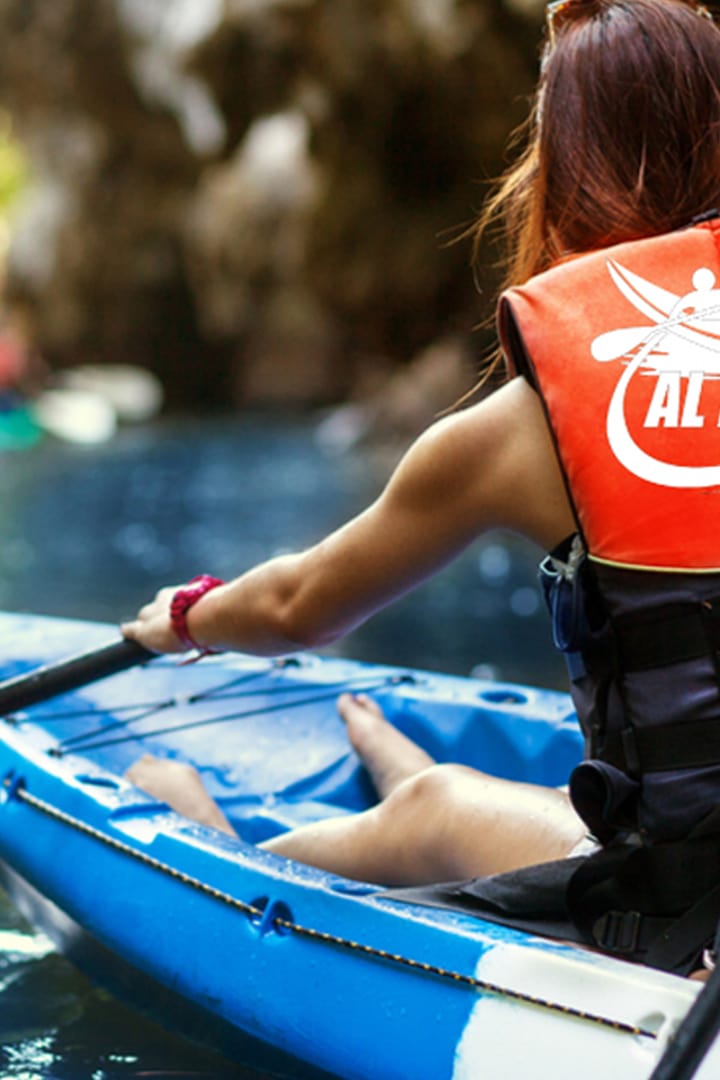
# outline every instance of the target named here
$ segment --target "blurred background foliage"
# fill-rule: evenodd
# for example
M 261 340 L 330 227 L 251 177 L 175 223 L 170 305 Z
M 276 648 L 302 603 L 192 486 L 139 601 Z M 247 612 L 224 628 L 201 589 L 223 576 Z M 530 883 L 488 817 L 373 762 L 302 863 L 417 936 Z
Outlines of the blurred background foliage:
M 4 224 L 7 224 L 12 207 L 27 183 L 28 179 L 27 162 L 21 148 L 13 136 L 10 118 L 7 113 L 0 112 L 0 216 Z
M 454 242 L 474 218 L 490 180 L 504 168 L 508 133 L 524 118 L 536 75 L 542 4 L 527 0 L 0 0 L 0 216 L 11 223 L 4 251 L 4 311 L 52 371 L 87 364 L 140 364 L 160 378 L 170 408 L 305 407 L 349 402 L 394 402 L 399 417 L 445 406 L 473 380 L 488 340 L 474 328 L 488 313 L 495 283 L 491 250 L 474 280 L 468 240 Z
M 22 193 L 27 187 L 29 176 L 27 159 L 21 147 L 13 135 L 11 117 L 0 109 L 0 285 L 3 280 L 3 270 L 10 242 L 12 213 Z

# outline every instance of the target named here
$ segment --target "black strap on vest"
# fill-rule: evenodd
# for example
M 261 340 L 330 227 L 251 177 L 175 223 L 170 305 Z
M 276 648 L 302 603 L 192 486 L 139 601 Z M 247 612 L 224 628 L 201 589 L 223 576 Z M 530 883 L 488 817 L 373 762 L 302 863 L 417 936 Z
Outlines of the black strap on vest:
M 720 600 L 714 599 L 671 605 L 613 619 L 612 624 L 618 669 L 622 674 L 629 674 L 668 667 L 705 656 L 710 657 L 720 676 L 718 657 L 720 653 Z M 720 764 L 720 723 L 716 717 L 692 722 L 680 720 L 676 723 L 633 725 L 617 736 L 623 740 L 623 746 L 615 748 L 615 757 L 620 750 L 634 775 L 688 768 L 698 768 Z M 606 753 L 613 756 L 612 747 L 607 746 Z
M 720 599 L 693 603 L 679 604 L 613 619 L 620 668 L 626 672 L 652 670 L 720 651 Z
M 672 769 L 693 768 L 719 764 L 720 760 L 720 718 L 704 721 L 682 722 L 672 726 L 664 725 L 652 725 L 634 729 L 635 752 L 641 772 L 646 773 L 666 771 Z
M 720 835 L 713 830 L 718 824 L 709 820 L 683 840 L 648 845 L 613 844 L 591 856 L 571 876 L 564 897 L 569 916 L 585 940 L 610 953 L 623 955 L 659 969 L 686 973 L 696 966 L 703 949 L 713 940 L 720 916 Z

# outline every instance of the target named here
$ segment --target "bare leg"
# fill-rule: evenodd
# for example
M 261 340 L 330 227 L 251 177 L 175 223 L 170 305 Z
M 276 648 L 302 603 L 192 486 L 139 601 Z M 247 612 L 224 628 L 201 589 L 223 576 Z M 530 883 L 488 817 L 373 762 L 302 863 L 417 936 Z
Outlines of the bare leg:
M 567 856 L 584 835 L 585 828 L 562 791 L 502 780 L 459 765 L 434 765 L 402 782 L 380 803 L 363 813 L 316 822 L 276 837 L 262 845 L 268 850 L 341 875 L 384 885 L 415 885 L 487 875 Z
M 339 704 L 351 742 L 366 764 L 384 799 L 368 811 L 312 823 L 273 838 L 263 845 L 267 850 L 345 876 L 387 885 L 411 885 L 491 874 L 567 855 L 584 835 L 584 828 L 564 792 L 502 780 L 461 765 L 435 765 L 429 756 L 386 721 L 377 706 L 366 699 L 344 695 Z M 195 768 L 182 763 L 158 760 L 146 755 L 127 774 L 137 785 L 194 820 L 232 832 L 230 824 L 205 789 Z
M 387 721 L 378 705 L 366 695 L 343 694 L 338 701 L 338 710 L 346 724 L 349 740 L 369 772 L 380 798 L 384 799 L 398 784 L 434 764 L 433 758 Z
M 567 855 L 586 832 L 565 794 L 554 789 L 505 781 L 462 766 L 435 764 L 432 758 L 385 719 L 378 705 L 367 696 L 343 695 L 337 705 L 347 726 L 349 739 L 370 773 L 382 802 L 364 813 L 321 821 L 273 838 L 264 845 L 271 851 L 347 876 L 387 884 L 417 884 L 489 874 Z
M 126 777 L 138 787 L 184 816 L 203 825 L 208 825 L 232 835 L 236 834 L 219 807 L 208 793 L 198 772 L 191 764 L 165 759 L 160 759 L 146 753 L 127 770 Z
M 402 781 L 433 764 L 432 758 L 385 720 L 379 706 L 365 695 L 344 694 L 338 701 L 338 709 L 346 724 L 350 741 L 368 769 L 382 799 Z M 211 825 L 234 835 L 234 831 L 225 816 L 207 791 L 197 770 L 189 763 L 157 758 L 150 754 L 146 754 L 127 770 L 127 778 L 138 787 L 183 815 L 202 824 Z

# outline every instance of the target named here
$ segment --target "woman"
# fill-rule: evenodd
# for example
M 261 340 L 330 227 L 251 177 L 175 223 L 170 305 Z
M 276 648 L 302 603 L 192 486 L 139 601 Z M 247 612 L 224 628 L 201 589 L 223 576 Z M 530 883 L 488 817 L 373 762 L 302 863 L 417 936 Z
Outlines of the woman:
M 510 371 L 508 382 L 487 399 L 434 424 L 411 448 L 377 501 L 352 521 L 306 552 L 271 560 L 225 585 L 208 578 L 184 589 L 163 589 L 123 632 L 157 652 L 230 649 L 270 656 L 329 644 L 443 566 L 485 530 L 499 526 L 520 532 L 554 554 L 545 571 L 556 636 L 568 656 L 573 692 L 588 739 L 589 759 L 572 778 L 571 794 L 504 782 L 463 767 L 436 764 L 387 724 L 369 700 L 344 697 L 339 704 L 350 738 L 375 779 L 381 801 L 365 814 L 301 828 L 267 843 L 268 849 L 349 876 L 394 885 L 471 878 L 565 857 L 584 844 L 589 827 L 601 843 L 651 851 L 685 841 L 710 815 L 720 793 L 720 743 L 713 723 L 720 712 L 714 608 L 720 585 L 714 526 L 720 524 L 717 376 L 720 372 L 720 225 L 711 212 L 720 205 L 720 34 L 703 8 L 680 0 L 565 0 L 548 8 L 548 33 L 526 152 L 505 180 L 477 228 L 500 219 L 508 245 L 507 286 L 500 305 L 500 332 Z M 229 829 L 192 770 L 143 758 L 130 777 L 191 816 Z M 691 876 L 693 897 L 674 897 L 673 912 L 684 910 L 709 883 Z

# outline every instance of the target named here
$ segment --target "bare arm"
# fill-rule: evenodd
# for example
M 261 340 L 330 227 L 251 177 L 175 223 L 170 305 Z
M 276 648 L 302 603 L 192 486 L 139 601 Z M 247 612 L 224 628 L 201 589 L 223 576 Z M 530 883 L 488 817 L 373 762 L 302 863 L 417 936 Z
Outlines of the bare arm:
M 436 423 L 412 445 L 377 501 L 361 514 L 310 549 L 266 562 L 203 597 L 190 611 L 188 624 L 194 639 L 207 646 L 270 655 L 323 645 L 340 637 L 445 565 L 486 529 L 501 526 L 520 531 L 547 548 L 572 530 L 573 523 L 546 424 L 537 397 L 523 379 L 515 379 L 482 403 Z M 168 605 L 174 589 L 165 589 L 123 631 L 156 651 L 179 651 L 179 645 L 168 623 Z

